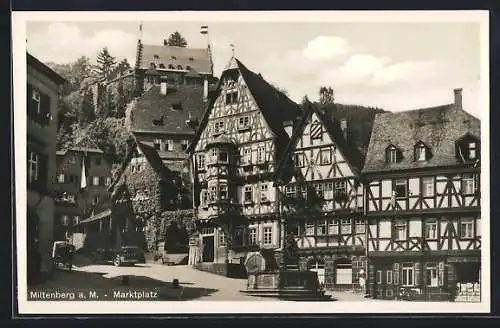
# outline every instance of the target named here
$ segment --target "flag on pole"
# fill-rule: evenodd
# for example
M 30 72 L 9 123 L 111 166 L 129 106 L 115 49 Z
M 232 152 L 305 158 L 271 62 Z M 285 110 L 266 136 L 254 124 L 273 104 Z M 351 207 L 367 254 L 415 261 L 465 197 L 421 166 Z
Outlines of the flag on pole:
M 85 189 L 87 186 L 87 180 L 85 164 L 85 156 L 82 156 L 82 166 L 81 183 L 81 189 Z
M 208 34 L 208 26 L 204 25 L 205 26 L 201 26 L 200 33 L 203 34 Z

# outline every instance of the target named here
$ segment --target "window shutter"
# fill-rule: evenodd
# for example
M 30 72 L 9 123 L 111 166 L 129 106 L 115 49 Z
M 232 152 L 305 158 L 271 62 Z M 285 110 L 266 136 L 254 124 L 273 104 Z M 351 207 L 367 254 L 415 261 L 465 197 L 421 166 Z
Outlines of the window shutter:
M 50 104 L 51 100 L 49 96 L 45 94 L 41 93 L 40 94 L 40 102 L 41 122 L 48 124 L 49 120 L 50 110 Z
M 438 283 L 440 287 L 443 287 L 444 285 L 445 267 L 445 266 L 444 262 L 439 262 L 438 267 Z
M 421 264 L 420 262 L 416 262 L 415 265 L 415 284 L 416 286 L 420 286 L 421 284 Z
M 399 263 L 394 263 L 393 266 L 393 284 L 395 285 L 399 285 Z

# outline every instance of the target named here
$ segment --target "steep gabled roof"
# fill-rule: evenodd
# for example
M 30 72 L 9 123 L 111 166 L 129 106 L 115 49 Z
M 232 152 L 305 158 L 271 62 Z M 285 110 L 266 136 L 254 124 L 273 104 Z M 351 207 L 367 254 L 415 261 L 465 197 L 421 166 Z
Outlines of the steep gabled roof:
M 393 113 L 378 114 L 375 119 L 367 155 L 363 171 L 367 173 L 431 167 L 435 167 L 456 165 L 461 163 L 456 154 L 456 141 L 468 133 L 480 140 L 480 120 L 452 104 L 440 106 Z M 414 147 L 419 141 L 425 143 L 433 154 L 427 161 L 421 162 L 414 160 Z M 393 143 L 401 151 L 402 159 L 397 163 L 386 163 L 386 148 Z
M 360 149 L 358 144 L 348 135 L 345 139 L 340 127 L 340 122 L 332 117 L 331 109 L 333 110 L 334 105 L 330 105 L 330 111 L 323 107 L 307 102 L 305 106 L 304 114 L 298 126 L 295 128 L 291 138 L 285 149 L 277 167 L 278 179 L 282 179 L 287 180 L 286 174 L 293 173 L 283 167 L 289 163 L 291 153 L 293 152 L 299 140 L 303 134 L 306 126 L 311 119 L 313 114 L 316 114 L 321 123 L 332 140 L 336 145 L 338 149 L 344 156 L 349 165 L 358 172 L 361 172 L 364 160 L 364 154 Z
M 50 67 L 43 63 L 35 57 L 27 52 L 26 53 L 27 65 L 31 65 L 49 78 L 54 82 L 59 85 L 61 85 L 67 82 L 67 80 L 50 68 Z
M 133 134 L 128 142 L 129 144 L 129 149 L 125 159 L 122 164 L 117 174 L 114 179 L 109 188 L 113 193 L 115 188 L 120 186 L 120 181 L 131 160 L 136 154 L 137 151 L 140 151 L 144 156 L 146 160 L 153 169 L 158 175 L 159 178 L 167 182 L 171 180 L 173 174 L 168 168 L 164 166 L 162 161 L 160 157 L 154 148 L 139 141 L 138 141 Z
M 158 45 L 140 44 L 141 50 L 138 63 L 138 68 L 143 69 L 148 69 L 151 63 L 155 64 L 157 69 L 161 63 L 167 68 L 171 64 L 177 69 L 178 65 L 182 66 L 182 70 L 188 70 L 187 66 L 202 74 L 212 74 L 212 69 L 210 56 L 210 52 L 208 48 L 193 48 Z
M 192 152 L 202 132 L 207 125 L 209 116 L 215 101 L 220 94 L 223 77 L 230 71 L 237 69 L 240 73 L 264 118 L 269 127 L 277 139 L 277 153 L 279 158 L 289 140 L 289 138 L 283 127 L 283 123 L 287 121 L 294 121 L 302 114 L 300 106 L 291 100 L 285 95 L 279 91 L 266 81 L 259 75 L 251 71 L 237 59 L 233 57 L 230 61 L 228 68 L 222 73 L 213 96 L 210 100 L 196 133 L 192 143 L 188 149 L 189 152 Z
M 135 103 L 131 111 L 131 132 L 153 132 L 173 134 L 188 134 L 193 135 L 195 130 L 187 125 L 186 121 L 190 119 L 200 119 L 203 113 L 205 103 L 203 100 L 203 87 L 190 85 L 176 85 L 168 88 L 166 95 L 162 95 L 160 86 L 154 86 L 143 94 Z M 153 124 L 155 120 L 161 120 L 163 114 L 163 119 L 162 124 L 157 125 Z M 182 109 L 173 109 L 171 106 L 181 104 Z

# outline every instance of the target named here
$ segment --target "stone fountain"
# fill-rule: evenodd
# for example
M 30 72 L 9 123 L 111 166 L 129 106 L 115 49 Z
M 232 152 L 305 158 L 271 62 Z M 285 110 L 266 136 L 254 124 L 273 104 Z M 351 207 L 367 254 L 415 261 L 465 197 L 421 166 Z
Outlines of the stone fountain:
M 288 235 L 286 239 L 284 248 L 276 250 L 261 249 L 257 252 L 252 253 L 248 255 L 245 264 L 248 276 L 246 289 L 241 292 L 249 295 L 263 297 L 271 297 L 289 300 L 302 301 L 321 301 L 330 300 L 331 296 L 325 295 L 325 291 L 320 288 L 318 277 L 316 272 L 310 271 L 302 271 L 295 269 L 291 269 L 291 267 L 298 267 L 298 262 L 296 254 L 296 244 L 292 236 Z M 276 260 L 282 258 L 282 261 Z

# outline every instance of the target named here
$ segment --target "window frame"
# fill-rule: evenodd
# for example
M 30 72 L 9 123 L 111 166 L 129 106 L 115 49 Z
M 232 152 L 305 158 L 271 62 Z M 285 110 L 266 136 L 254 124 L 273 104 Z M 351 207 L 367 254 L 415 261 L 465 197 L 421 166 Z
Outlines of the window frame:
M 99 186 L 99 182 L 100 182 L 99 176 L 92 176 L 92 186 Z
M 431 265 L 427 264 L 424 269 L 426 274 L 426 281 L 424 282 L 426 287 L 439 287 L 439 273 L 438 266 L 433 264 Z M 431 272 L 435 272 L 435 284 L 433 284 L 433 280 L 431 276 L 430 278 L 430 274 Z
M 297 152 L 295 153 L 294 154 L 294 159 L 295 165 L 298 169 L 299 168 L 305 167 L 305 154 L 302 152 Z
M 403 263 L 401 267 L 401 285 L 404 287 L 414 287 L 415 285 L 415 268 L 414 264 L 405 264 Z M 411 282 L 408 281 L 411 280 Z
M 269 226 L 270 227 L 263 227 L 263 245 L 268 246 L 273 245 L 273 227 Z M 269 240 L 266 239 L 269 238 Z
M 257 152 L 257 162 L 260 163 L 264 163 L 266 160 L 266 147 L 263 145 L 259 146 L 258 145 Z
M 247 116 L 242 116 L 238 118 L 238 129 L 240 130 L 249 129 L 250 127 L 250 116 L 246 115 Z
M 382 272 L 384 271 L 380 270 L 377 270 L 376 273 L 376 284 L 382 284 Z
M 392 284 L 393 282 L 393 271 L 391 270 L 386 270 L 386 283 L 388 284 Z
M 474 219 L 470 218 L 461 218 L 460 221 L 460 239 L 463 240 L 469 240 L 474 239 L 475 230 L 474 228 L 475 224 Z M 464 231 L 470 232 L 470 235 L 468 235 L 464 236 Z M 464 226 L 468 228 L 464 229 Z
M 269 191 L 269 187 L 267 183 L 262 183 L 260 186 L 260 202 L 263 203 L 270 202 L 268 193 Z
M 337 219 L 329 219 L 328 222 L 328 235 L 339 235 L 340 229 L 339 224 L 339 220 Z M 336 229 L 336 233 L 335 231 Z
M 407 241 L 408 239 L 408 227 L 406 222 L 399 221 L 395 221 L 397 222 L 394 222 L 394 240 L 397 241 Z M 404 232 L 404 238 L 400 238 L 399 231 L 405 231 Z M 400 230 L 400 228 L 404 228 L 402 229 Z
M 34 87 L 32 87 L 32 95 L 31 99 L 37 103 L 37 108 L 36 113 L 37 115 L 41 115 L 41 92 L 37 89 Z
M 396 195 L 395 196 L 396 199 L 407 199 L 408 197 L 408 180 L 406 179 L 395 179 L 393 183 L 394 188 L 393 189 Z M 398 186 L 403 186 L 404 183 L 404 191 L 405 191 L 403 196 L 402 197 L 398 191 Z
M 205 155 L 204 153 L 202 154 L 197 154 L 197 169 L 204 169 L 205 167 Z
M 333 158 L 332 152 L 330 148 L 325 148 L 320 150 L 320 165 L 331 165 L 332 163 L 332 156 Z M 327 153 L 327 161 L 324 161 L 325 157 L 324 153 Z
M 57 175 L 57 183 L 65 183 L 65 174 L 63 173 L 61 173 Z
M 258 240 L 257 239 L 257 228 L 249 228 L 248 231 L 248 242 L 249 246 L 257 245 Z
M 425 240 L 437 240 L 438 238 L 438 223 L 436 219 L 429 219 L 424 222 L 424 236 Z M 434 231 L 434 236 L 432 236 L 428 233 L 431 231 Z M 430 226 L 434 227 L 434 229 L 428 229 L 429 225 Z
M 434 177 L 422 177 L 421 180 L 421 186 L 422 190 L 421 191 L 422 197 L 434 197 L 435 195 L 435 188 L 434 186 L 435 182 Z M 428 190 L 427 186 L 431 186 L 432 190 L 431 194 L 427 194 L 427 190 Z M 430 180 L 430 183 L 426 183 L 426 181 L 429 182 Z
M 418 162 L 426 161 L 427 159 L 427 147 L 422 143 L 418 143 L 415 147 L 415 161 Z M 423 159 L 422 157 L 423 155 Z
M 253 187 L 250 185 L 245 185 L 243 191 L 243 202 L 246 203 L 252 203 L 253 201 Z M 248 196 L 250 197 L 247 197 Z
M 39 153 L 33 151 L 29 151 L 28 162 L 28 183 L 31 184 L 36 182 L 39 181 L 40 175 L 40 163 L 41 157 Z
M 229 163 L 229 153 L 227 151 L 223 150 L 219 150 L 218 153 L 217 157 L 217 161 L 218 163 L 222 163 L 226 164 Z M 222 155 L 225 155 L 225 159 L 221 158 Z
M 465 195 L 474 195 L 476 192 L 477 188 L 476 183 L 477 185 L 477 180 L 476 176 L 472 173 L 466 173 L 461 175 L 461 180 L 462 194 Z M 467 185 L 468 187 L 470 182 L 471 190 L 467 190 Z

